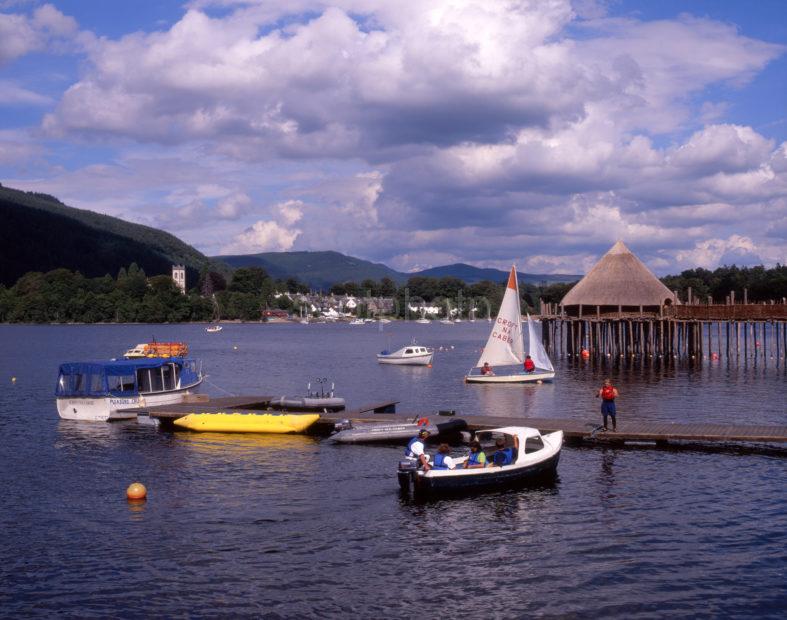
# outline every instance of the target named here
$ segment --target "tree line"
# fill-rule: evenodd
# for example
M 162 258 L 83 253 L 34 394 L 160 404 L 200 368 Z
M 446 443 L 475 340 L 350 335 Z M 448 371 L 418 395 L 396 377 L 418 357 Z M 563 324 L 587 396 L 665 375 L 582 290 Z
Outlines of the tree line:
M 122 267 L 114 278 L 108 274 L 102 277 L 88 278 L 79 273 L 65 269 L 57 269 L 46 273 L 30 272 L 24 275 L 10 288 L 0 285 L 0 322 L 48 323 L 147 322 L 161 323 L 166 322 L 208 321 L 222 319 L 261 320 L 264 308 L 292 309 L 292 301 L 286 296 L 276 296 L 278 291 L 296 292 L 308 289 L 302 284 L 293 280 L 284 281 L 274 280 L 261 268 L 245 268 L 236 270 L 228 284 L 219 272 L 202 271 L 197 286 L 182 294 L 168 274 L 147 277 L 143 269 L 133 262 L 127 269 Z
M 274 279 L 261 267 L 236 268 L 228 282 L 222 273 L 203 269 L 196 286 L 183 295 L 168 274 L 147 277 L 143 269 L 133 263 L 127 268 L 121 268 L 117 275 L 89 278 L 76 271 L 58 269 L 45 273 L 29 271 L 8 288 L 0 284 L 0 322 L 48 323 L 53 322 L 177 322 L 223 320 L 261 320 L 265 309 L 278 309 L 298 313 L 301 309 L 294 295 L 310 292 L 306 285 L 294 278 Z M 441 316 L 485 318 L 497 314 L 505 289 L 505 283 L 488 281 L 469 284 L 458 278 L 413 276 L 400 286 L 390 278 L 336 284 L 328 291 L 334 295 L 394 298 L 394 310 L 391 314 L 400 318 L 417 318 L 418 308 L 425 306 L 438 306 Z M 690 287 L 694 297 L 704 301 L 710 296 L 715 303 L 723 303 L 731 291 L 735 291 L 737 301 L 742 301 L 745 288 L 749 302 L 779 301 L 787 296 L 787 266 L 778 265 L 773 268 L 724 266 L 715 270 L 695 269 L 662 278 L 663 283 L 685 300 Z M 520 295 L 523 312 L 539 313 L 541 300 L 558 304 L 574 283 L 560 283 L 546 286 L 521 284 Z M 359 316 L 371 315 L 370 309 L 361 302 L 356 311 Z
M 734 291 L 736 304 L 743 301 L 745 288 L 747 300 L 751 303 L 774 301 L 779 302 L 787 296 L 787 266 L 779 264 L 772 268 L 766 268 L 762 266 L 747 267 L 723 266 L 712 271 L 701 268 L 686 270 L 677 275 L 666 276 L 660 280 L 671 290 L 677 290 L 681 300 L 686 301 L 688 297 L 688 289 L 691 288 L 692 296 L 705 304 L 709 295 L 715 304 L 723 304 L 730 293 Z

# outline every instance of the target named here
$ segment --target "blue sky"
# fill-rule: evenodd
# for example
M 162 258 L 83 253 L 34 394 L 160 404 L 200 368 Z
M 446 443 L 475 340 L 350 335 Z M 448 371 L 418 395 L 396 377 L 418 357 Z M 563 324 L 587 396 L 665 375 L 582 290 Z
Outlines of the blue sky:
M 407 270 L 458 262 L 539 272 L 583 272 L 618 239 L 622 239 L 658 274 L 727 263 L 772 265 L 787 262 L 787 6 L 784 2 L 540 0 L 494 3 L 477 0 L 342 0 L 135 2 L 0 0 L 0 182 L 7 186 L 51 193 L 66 203 L 168 230 L 208 254 L 333 249 Z

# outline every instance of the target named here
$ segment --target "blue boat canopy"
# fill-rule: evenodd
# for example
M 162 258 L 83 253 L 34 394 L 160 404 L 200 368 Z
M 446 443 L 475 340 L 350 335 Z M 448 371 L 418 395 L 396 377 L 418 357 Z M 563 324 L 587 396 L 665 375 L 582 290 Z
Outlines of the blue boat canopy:
M 200 374 L 195 361 L 182 358 L 142 358 L 102 361 L 64 363 L 60 365 L 56 396 L 61 397 L 129 397 L 144 393 L 169 391 L 198 382 Z

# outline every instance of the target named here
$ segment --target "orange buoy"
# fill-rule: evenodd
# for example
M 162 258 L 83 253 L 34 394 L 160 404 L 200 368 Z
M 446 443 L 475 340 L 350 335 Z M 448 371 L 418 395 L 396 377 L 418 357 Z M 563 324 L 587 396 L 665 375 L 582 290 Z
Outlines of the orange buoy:
M 431 363 L 427 365 L 428 368 L 432 368 L 432 364 Z
M 141 500 L 146 499 L 146 487 L 142 484 L 138 482 L 130 484 L 127 490 L 127 499 L 132 500 Z
M 589 358 L 590 356 L 590 352 L 586 349 L 583 348 L 580 353 L 582 358 L 585 359 Z
M 712 353 L 711 354 L 710 359 L 715 361 L 719 359 L 719 354 L 714 352 Z

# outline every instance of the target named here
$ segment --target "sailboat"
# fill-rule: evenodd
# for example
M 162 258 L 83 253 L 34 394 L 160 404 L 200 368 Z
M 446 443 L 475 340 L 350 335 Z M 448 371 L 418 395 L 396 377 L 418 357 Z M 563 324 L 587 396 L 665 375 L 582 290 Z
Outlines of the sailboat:
M 512 267 L 503 299 L 488 340 L 475 366 L 465 377 L 465 382 L 476 383 L 521 383 L 553 380 L 555 373 L 554 368 L 536 332 L 534 321 L 528 316 L 529 349 L 528 353 L 536 366 L 535 372 L 525 372 L 523 367 L 525 355 L 521 321 L 520 298 L 518 288 L 516 268 Z M 480 369 L 486 364 L 492 367 L 492 372 L 483 375 Z M 510 367 L 518 365 L 516 369 Z
M 212 296 L 212 300 L 214 307 L 214 311 L 213 324 L 207 327 L 206 327 L 205 331 L 209 333 L 217 333 L 223 330 L 222 326 L 218 324 L 220 319 L 220 312 L 219 305 L 214 294 Z

